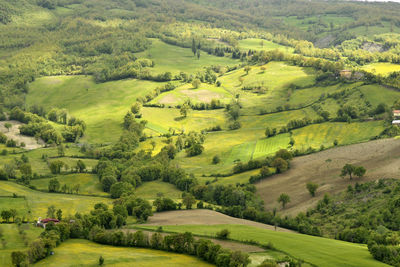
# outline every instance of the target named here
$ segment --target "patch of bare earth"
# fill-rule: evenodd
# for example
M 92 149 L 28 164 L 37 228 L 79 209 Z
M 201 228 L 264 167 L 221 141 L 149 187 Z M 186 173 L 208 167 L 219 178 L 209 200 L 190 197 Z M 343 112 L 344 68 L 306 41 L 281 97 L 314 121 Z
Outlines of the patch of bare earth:
M 167 225 L 208 225 L 231 224 L 235 224 L 253 226 L 265 229 L 271 230 L 275 230 L 275 226 L 260 223 L 248 220 L 231 217 L 221 213 L 215 211 L 203 209 L 196 210 L 185 210 L 171 211 L 156 213 L 150 217 L 148 222 L 144 225 L 154 225 L 158 226 Z M 277 227 L 275 231 L 288 232 L 294 232 L 287 229 Z
M 42 140 L 38 140 L 38 141 L 33 137 L 22 135 L 20 133 L 19 126 L 23 125 L 23 123 L 16 121 L 1 121 L 0 124 L 0 131 L 6 135 L 8 139 L 12 139 L 16 141 L 18 145 L 22 142 L 25 143 L 25 149 L 30 150 L 36 149 L 44 146 L 44 142 Z M 5 127 L 5 123 L 10 123 L 12 126 L 9 130 Z
M 322 198 L 325 193 L 335 194 L 358 182 L 363 182 L 385 178 L 400 178 L 400 139 L 383 139 L 354 145 L 339 147 L 313 154 L 296 158 L 292 161 L 290 170 L 282 174 L 272 176 L 256 184 L 257 191 L 265 203 L 266 209 L 271 209 L 278 206 L 277 199 L 281 193 L 286 193 L 290 196 L 291 201 L 284 210 L 280 211 L 284 213 L 295 215 L 312 207 Z M 347 163 L 365 167 L 367 171 L 366 175 L 362 178 L 353 178 L 351 181 L 348 177 L 344 178 L 340 177 L 342 167 Z M 318 189 L 316 197 L 312 198 L 309 194 L 306 188 L 306 184 L 311 181 L 320 185 Z
M 158 102 L 161 104 L 173 104 L 177 102 L 177 98 L 173 95 L 171 94 L 169 94 L 161 98 Z
M 198 89 L 194 90 L 182 90 L 181 93 L 184 94 L 190 98 L 194 98 L 202 102 L 208 103 L 211 102 L 212 99 L 218 99 L 223 97 L 222 95 L 215 92 L 209 91 L 207 90 Z

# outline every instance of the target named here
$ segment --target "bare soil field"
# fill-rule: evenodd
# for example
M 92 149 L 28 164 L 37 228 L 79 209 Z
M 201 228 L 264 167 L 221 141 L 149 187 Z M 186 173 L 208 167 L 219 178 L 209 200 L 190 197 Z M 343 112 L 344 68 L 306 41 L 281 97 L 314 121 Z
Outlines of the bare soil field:
M 44 146 L 44 142 L 41 140 L 38 141 L 33 137 L 21 135 L 19 130 L 19 126 L 23 124 L 23 123 L 16 121 L 1 121 L 0 124 L 0 131 L 4 133 L 7 137 L 8 139 L 12 139 L 16 141 L 19 146 L 21 142 L 25 142 L 25 149 L 30 150 L 39 148 Z M 10 123 L 12 126 L 9 130 L 5 127 L 5 123 Z
M 275 226 L 255 222 L 243 219 L 236 218 L 225 215 L 221 213 L 210 210 L 202 209 L 197 209 L 195 210 L 187 210 L 171 211 L 155 213 L 153 216 L 149 217 L 149 221 L 145 225 L 154 225 L 158 226 L 167 225 L 207 225 L 230 224 L 237 224 L 253 226 L 265 229 L 275 230 Z M 287 229 L 277 227 L 275 231 L 288 232 L 294 232 Z
M 344 190 L 347 186 L 383 178 L 400 178 L 400 139 L 383 139 L 364 143 L 334 148 L 321 152 L 296 158 L 291 163 L 291 169 L 283 174 L 275 175 L 256 184 L 257 191 L 265 203 L 265 207 L 269 210 L 277 206 L 282 213 L 295 215 L 312 207 L 322 198 L 325 193 L 334 194 Z M 351 181 L 348 177 L 344 178 L 340 177 L 342 167 L 348 163 L 358 166 L 364 166 L 367 170 L 366 175 L 361 178 L 353 178 Z M 291 201 L 283 211 L 277 202 L 278 196 L 282 193 L 286 193 L 290 196 Z M 312 198 L 309 194 L 306 188 L 306 183 L 311 181 L 320 185 L 318 189 L 316 197 Z

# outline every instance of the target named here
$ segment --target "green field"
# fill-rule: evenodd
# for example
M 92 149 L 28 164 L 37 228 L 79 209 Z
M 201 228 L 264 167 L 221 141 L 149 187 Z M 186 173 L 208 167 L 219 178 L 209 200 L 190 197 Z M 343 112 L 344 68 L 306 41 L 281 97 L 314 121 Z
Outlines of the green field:
M 247 51 L 250 50 L 264 50 L 268 51 L 277 49 L 278 50 L 289 53 L 293 53 L 294 49 L 292 47 L 286 46 L 281 45 L 273 42 L 257 38 L 249 38 L 247 39 L 239 40 L 239 45 L 240 49 Z
M 377 74 L 386 75 L 392 72 L 400 71 L 400 66 L 399 64 L 387 63 L 371 63 L 373 64 L 364 65 L 362 68 L 363 70 Z
M 146 182 L 139 186 L 135 191 L 135 195 L 138 197 L 143 198 L 149 200 L 153 200 L 157 198 L 157 194 L 161 193 L 164 197 L 167 197 L 172 199 L 177 200 L 181 198 L 182 192 L 175 187 L 174 185 L 159 181 L 152 181 L 150 182 Z
M 11 259 L 11 253 L 16 250 L 20 250 L 26 248 L 24 241 L 18 231 L 17 224 L 0 224 L 0 229 L 2 229 L 3 237 L 7 242 L 5 247 L 0 246 L 0 266 L 12 266 Z M 44 229 L 36 227 L 31 224 L 23 224 L 21 227 L 27 235 L 27 239 L 29 243 L 30 242 L 37 238 Z M 4 207 L 1 204 L 0 207 Z
M 101 202 L 111 204 L 111 199 L 102 197 L 96 197 L 84 196 L 68 194 L 48 193 L 32 190 L 24 186 L 12 182 L 0 181 L 0 196 L 5 196 L 10 197 L 5 200 L 4 199 L 2 207 L 13 208 L 17 209 L 19 217 L 24 217 L 29 220 L 35 220 L 39 217 L 46 217 L 47 208 L 51 205 L 53 205 L 58 209 L 62 209 L 64 216 L 73 215 L 77 212 L 86 212 L 93 208 L 94 204 Z M 12 198 L 13 193 L 14 193 L 21 197 L 25 197 L 24 201 L 21 201 L 21 198 Z
M 121 127 L 124 116 L 138 97 L 144 96 L 162 84 L 149 81 L 144 81 L 131 79 L 115 81 L 97 84 L 93 81 L 92 77 L 78 76 L 55 76 L 51 77 L 45 77 L 37 79 L 30 87 L 30 92 L 27 97 L 27 105 L 39 104 L 49 110 L 53 107 L 66 108 L 71 115 L 84 120 L 87 124 L 87 128 L 84 140 L 94 143 L 106 143 L 116 141 L 119 137 L 122 131 Z
M 155 63 L 154 68 L 150 68 L 151 72 L 159 73 L 170 72 L 175 75 L 182 71 L 188 73 L 194 73 L 201 70 L 205 67 L 213 65 L 230 66 L 238 64 L 239 60 L 235 60 L 225 57 L 218 57 L 202 52 L 200 58 L 195 57 L 190 49 L 167 44 L 157 39 L 151 39 L 151 47 L 145 51 L 137 54 L 137 56 L 152 59 Z
M 79 184 L 79 194 L 90 195 L 95 195 L 108 196 L 108 193 L 106 193 L 102 190 L 101 185 L 97 176 L 92 174 L 82 173 L 76 173 L 72 174 L 64 175 L 59 175 L 55 178 L 61 183 L 61 187 L 65 184 L 71 188 Z M 36 179 L 31 181 L 31 185 L 35 186 L 38 190 L 48 190 L 48 186 L 49 182 L 52 178 L 48 178 L 44 179 Z
M 389 89 L 382 86 L 376 85 L 366 85 L 361 87 L 360 88 L 361 92 L 365 95 L 366 99 L 375 107 L 379 104 L 383 103 L 389 106 L 393 105 L 396 100 L 400 99 L 400 92 L 395 90 Z
M 294 149 L 305 150 L 309 147 L 316 149 L 319 149 L 321 145 L 328 147 L 333 146 L 334 139 L 338 141 L 339 145 L 347 145 L 367 141 L 374 137 L 379 135 L 383 130 L 383 121 L 371 121 L 373 122 L 355 123 L 325 123 L 312 125 L 299 129 L 293 131 L 293 137 L 295 141 Z
M 366 245 L 363 245 L 307 235 L 273 231 L 250 226 L 240 225 L 212 225 L 207 226 L 193 225 L 188 225 L 170 226 L 166 225 L 162 227 L 164 231 L 175 232 L 183 232 L 190 231 L 196 235 L 213 236 L 219 231 L 223 229 L 228 229 L 231 233 L 231 239 L 241 241 L 256 241 L 265 245 L 271 242 L 277 249 L 282 250 L 288 253 L 292 256 L 303 260 L 309 263 L 319 266 L 330 266 L 334 267 L 339 266 L 352 266 L 357 267 L 361 266 L 365 267 L 369 266 L 373 267 L 388 266 L 373 259 L 369 253 Z M 156 226 L 146 226 L 147 229 L 156 229 Z
M 180 254 L 166 252 L 155 250 L 138 248 L 118 247 L 97 244 L 86 240 L 75 239 L 66 241 L 54 250 L 55 254 L 35 264 L 34 266 L 54 266 L 54 265 L 62 267 L 73 266 L 98 266 L 98 260 L 101 255 L 104 259 L 104 265 L 117 267 L 128 266 L 149 267 L 156 266 L 177 267 L 192 266 L 207 267 L 212 265 L 194 257 Z

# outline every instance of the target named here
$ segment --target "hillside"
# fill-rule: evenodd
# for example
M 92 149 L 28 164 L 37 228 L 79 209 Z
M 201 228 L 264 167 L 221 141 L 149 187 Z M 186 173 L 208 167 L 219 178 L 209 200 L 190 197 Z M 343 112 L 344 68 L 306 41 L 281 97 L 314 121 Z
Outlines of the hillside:
M 271 266 L 381 266 L 398 264 L 399 244 L 396 207 L 396 200 L 400 143 L 400 67 L 400 4 L 392 2 L 293 0 L 131 0 L 127 1 L 93 0 L 0 0 L 0 266 L 91 265 L 264 267 Z

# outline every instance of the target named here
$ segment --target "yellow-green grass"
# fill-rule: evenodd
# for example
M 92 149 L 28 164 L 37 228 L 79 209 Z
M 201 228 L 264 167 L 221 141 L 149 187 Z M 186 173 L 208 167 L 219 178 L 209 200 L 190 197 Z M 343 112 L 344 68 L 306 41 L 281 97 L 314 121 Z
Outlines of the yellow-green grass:
M 264 50 L 268 51 L 273 50 L 278 50 L 289 53 L 293 53 L 294 49 L 292 47 L 286 46 L 281 45 L 273 42 L 262 39 L 256 38 L 247 38 L 249 39 L 244 39 L 239 41 L 239 47 L 240 49 L 245 51 L 252 50 Z M 262 42 L 263 44 L 260 43 Z
M 390 22 L 385 21 L 381 21 L 381 25 L 368 26 L 368 27 L 365 26 L 361 26 L 353 28 L 348 29 L 348 32 L 355 35 L 356 36 L 366 36 L 372 38 L 376 35 L 380 34 L 389 33 L 400 33 L 400 28 L 395 25 L 391 26 Z
M 226 177 L 217 177 L 215 182 L 213 184 L 233 185 L 240 184 L 245 184 L 249 182 L 249 178 L 252 176 L 258 175 L 260 171 L 259 169 L 255 169 L 257 170 L 253 170 L 246 172 Z M 211 181 L 215 179 L 213 178 L 199 178 L 204 182 L 208 180 Z
M 83 173 L 73 173 L 75 174 L 61 175 L 57 175 L 55 178 L 60 182 L 61 188 L 65 184 L 71 188 L 79 184 L 79 194 L 91 195 L 95 195 L 108 196 L 108 194 L 102 190 L 101 185 L 97 176 L 93 174 Z M 54 178 L 46 178 L 44 179 L 35 179 L 31 181 L 31 185 L 35 186 L 38 190 L 48 190 L 49 181 Z
M 147 94 L 163 84 L 154 82 L 129 79 L 96 84 L 91 77 L 79 76 L 53 76 L 49 77 L 43 77 L 38 79 L 30 85 L 30 90 L 27 96 L 27 106 L 38 104 L 48 109 L 53 107 L 66 108 L 70 114 L 84 120 L 88 126 L 83 141 L 87 140 L 92 143 L 105 143 L 115 141 L 118 139 L 122 131 L 123 118 L 137 98 Z
M 257 114 L 262 109 L 269 111 L 273 110 L 277 107 L 286 104 L 285 100 L 288 96 L 288 87 L 291 83 L 301 87 L 312 86 L 315 82 L 315 76 L 310 69 L 295 66 L 291 66 L 283 62 L 271 62 L 263 66 L 253 66 L 247 75 L 244 69 L 239 69 L 229 73 L 218 79 L 222 82 L 222 87 L 228 91 L 233 95 L 240 94 L 240 100 L 243 106 L 242 114 Z M 244 86 L 263 86 L 267 88 L 267 90 L 265 94 L 258 95 L 248 91 L 240 90 Z M 265 67 L 265 71 L 261 70 L 261 67 Z M 239 80 L 243 78 L 243 83 Z
M 172 253 L 156 250 L 139 248 L 117 247 L 97 244 L 86 240 L 75 239 L 64 242 L 54 250 L 55 254 L 35 264 L 34 266 L 57 266 L 61 267 L 74 266 L 98 266 L 98 260 L 101 255 L 104 259 L 105 266 L 123 267 L 124 266 L 146 267 L 161 266 L 169 267 L 200 266 L 198 267 L 214 266 L 194 257 L 181 254 Z
M 289 145 L 290 139 L 290 135 L 288 134 L 279 134 L 279 135 L 272 137 L 268 138 L 264 138 L 257 141 L 253 154 L 253 158 L 258 158 L 263 157 L 274 154 L 276 152 L 281 149 L 287 149 Z
M 211 85 L 206 83 L 202 83 L 200 87 L 196 89 L 190 84 L 186 84 L 181 86 L 177 88 L 172 91 L 166 92 L 161 94 L 150 102 L 155 103 L 163 104 L 166 106 L 174 106 L 185 102 L 190 99 L 191 103 L 210 103 L 212 99 L 217 99 L 224 103 L 228 103 L 232 97 L 231 93 L 226 90 L 222 87 L 218 87 L 215 85 Z
M 369 122 L 341 123 L 340 122 L 317 124 L 294 130 L 293 135 L 295 142 L 294 149 L 305 150 L 309 147 L 319 149 L 321 145 L 328 147 L 333 146 L 334 139 L 338 141 L 339 145 L 345 145 L 357 143 L 370 140 L 372 138 L 380 134 L 383 130 L 384 126 L 382 121 L 373 121 Z
M 355 20 L 353 19 L 355 18 L 344 16 L 339 16 L 332 14 L 322 14 L 324 15 L 313 16 L 309 16 L 305 18 L 298 18 L 297 16 L 281 17 L 275 17 L 281 19 L 291 26 L 294 26 L 299 28 L 303 30 L 307 30 L 310 26 L 310 22 L 318 23 L 319 20 L 328 24 L 332 22 L 335 26 L 349 23 Z
M 183 118 L 181 114 L 179 109 L 171 108 L 164 109 L 158 108 L 143 108 L 142 111 L 143 116 L 142 118 L 147 121 L 147 128 L 151 130 L 156 133 L 166 133 L 169 131 L 170 127 L 180 133 L 183 129 L 186 133 L 192 131 L 200 131 L 207 128 L 218 125 L 222 127 L 224 126 L 226 116 L 223 110 L 212 110 L 202 111 L 190 110 L 186 118 Z
M 374 63 L 366 65 L 365 64 L 362 68 L 363 70 L 377 74 L 386 75 L 392 72 L 399 71 L 400 71 L 400 66 L 399 64 L 387 63 Z
M 8 181 L 0 181 L 0 196 L 12 196 L 14 192 L 19 196 L 24 196 L 26 200 L 22 204 L 20 200 L 15 201 L 14 198 L 8 198 L 9 201 L 5 201 L 3 204 L 8 208 L 16 208 L 18 212 L 18 216 L 25 216 L 28 220 L 33 220 L 39 217 L 45 217 L 49 206 L 53 205 L 58 209 L 62 209 L 65 216 L 69 215 L 73 215 L 77 212 L 86 212 L 93 208 L 94 204 L 101 202 L 111 205 L 111 199 L 102 197 L 95 197 L 66 194 L 48 193 L 32 190 L 24 186 Z
M 291 93 L 290 100 L 287 104 L 289 104 L 291 108 L 301 107 L 306 105 L 311 104 L 319 100 L 320 96 L 324 94 L 325 95 L 330 94 L 347 89 L 353 89 L 363 84 L 360 82 L 349 84 L 341 84 L 341 83 L 331 86 L 318 86 L 302 89 L 296 89 Z
M 255 143 L 258 139 L 264 135 L 264 129 L 259 130 L 247 129 L 243 128 L 235 131 L 225 131 L 208 133 L 203 145 L 205 149 L 201 155 L 194 157 L 187 157 L 184 151 L 180 152 L 174 161 L 189 172 L 191 172 L 199 176 L 203 174 L 224 173 L 231 171 L 235 160 L 239 159 L 242 161 L 247 161 L 250 157 L 254 146 L 248 145 L 243 145 L 241 144 Z M 212 164 L 212 160 L 215 155 L 217 155 L 221 158 L 221 162 L 217 165 Z M 250 150 L 241 151 L 240 148 L 245 146 Z
M 266 129 L 267 127 L 272 128 L 280 128 L 287 125 L 289 121 L 296 119 L 300 119 L 307 118 L 314 119 L 319 117 L 312 108 L 308 107 L 303 109 L 290 111 L 286 111 L 282 112 L 256 116 L 254 115 L 247 116 L 243 116 L 239 119 L 242 124 L 243 128 L 250 129 Z
M 0 224 L 0 228 L 3 234 L 3 237 L 6 241 L 6 245 L 4 249 L 3 246 L 0 246 L 0 266 L 12 266 L 11 257 L 11 253 L 16 250 L 24 250 L 26 247 L 24 241 L 18 231 L 18 228 L 16 224 Z M 31 224 L 24 224 L 20 227 L 25 231 L 27 238 L 28 242 L 30 242 L 38 237 L 43 230 L 44 229 L 36 227 Z
M 200 59 L 194 56 L 190 48 L 184 48 L 167 44 L 157 39 L 151 39 L 152 45 L 147 51 L 135 54 L 139 57 L 150 58 L 155 62 L 154 68 L 149 68 L 150 72 L 159 73 L 170 72 L 175 75 L 181 72 L 194 73 L 201 70 L 205 67 L 214 65 L 229 66 L 235 65 L 240 62 L 227 57 L 217 57 L 206 53 L 202 51 L 201 54 Z
M 369 266 L 373 267 L 384 266 L 388 266 L 373 259 L 372 255 L 369 253 L 366 245 L 352 243 L 336 240 L 299 234 L 273 231 L 245 225 L 186 225 L 172 226 L 164 225 L 162 230 L 172 232 L 184 232 L 188 231 L 197 235 L 214 236 L 219 231 L 223 229 L 228 229 L 231 233 L 230 237 L 235 240 L 242 241 L 256 241 L 265 245 L 271 242 L 276 248 L 285 252 L 297 258 L 302 259 L 309 263 L 319 266 L 352 266 L 357 267 L 361 266 L 365 267 Z M 147 229 L 156 229 L 158 226 L 146 226 Z
M 366 98 L 374 107 L 381 103 L 383 103 L 389 106 L 389 107 L 393 105 L 393 103 L 399 99 L 400 99 L 400 92 L 390 89 L 384 87 L 379 85 L 367 85 L 360 87 L 361 92 L 365 95 Z
M 175 187 L 174 185 L 160 181 L 154 181 L 150 182 L 146 182 L 139 186 L 135 191 L 135 196 L 149 200 L 155 200 L 160 192 L 164 196 L 162 197 L 167 197 L 176 200 L 180 199 L 181 197 L 182 192 Z

